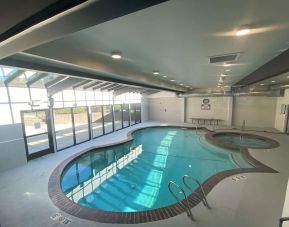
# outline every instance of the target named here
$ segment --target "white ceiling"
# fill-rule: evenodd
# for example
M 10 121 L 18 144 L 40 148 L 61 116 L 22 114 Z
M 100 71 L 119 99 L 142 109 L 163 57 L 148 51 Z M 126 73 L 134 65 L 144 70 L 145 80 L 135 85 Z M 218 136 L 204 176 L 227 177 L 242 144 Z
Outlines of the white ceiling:
M 154 84 L 156 77 L 151 72 L 156 69 L 168 77 L 157 80 L 161 83 L 169 79 L 174 79 L 178 82 L 196 88 L 205 88 L 216 87 L 220 74 L 224 71 L 225 67 L 221 65 L 217 66 L 208 64 L 208 56 L 239 52 L 243 52 L 236 65 L 230 66 L 231 72 L 225 81 L 225 85 L 232 85 L 282 52 L 289 47 L 289 0 L 220 0 L 216 1 L 206 0 L 173 0 L 136 12 L 72 34 L 62 38 L 26 51 L 28 53 L 92 69 L 100 72 L 122 76 L 130 80 L 140 81 L 146 78 L 147 84 L 151 80 Z M 254 28 L 250 35 L 241 37 L 233 36 L 236 28 L 244 24 L 251 24 Z M 120 50 L 125 58 L 117 62 L 109 57 L 112 50 Z

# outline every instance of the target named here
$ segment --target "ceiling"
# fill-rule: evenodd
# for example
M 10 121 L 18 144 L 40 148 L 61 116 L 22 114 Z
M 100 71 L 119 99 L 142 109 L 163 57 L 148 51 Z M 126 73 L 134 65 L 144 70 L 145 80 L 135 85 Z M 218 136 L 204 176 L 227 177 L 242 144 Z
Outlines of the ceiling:
M 132 13 L 62 37 L 45 43 L 24 51 L 20 58 L 28 56 L 32 59 L 38 58 L 42 65 L 44 60 L 70 67 L 76 67 L 79 72 L 83 71 L 119 79 L 123 81 L 137 82 L 148 85 L 156 85 L 160 87 L 169 87 L 175 90 L 183 91 L 191 87 L 192 89 L 215 88 L 222 72 L 226 69 L 231 70 L 225 78 L 224 85 L 229 86 L 236 83 L 284 51 L 289 47 L 289 16 L 288 12 L 289 4 L 288 0 L 278 0 L 274 1 L 268 0 L 223 0 L 213 1 L 205 0 L 201 1 L 193 0 L 172 0 Z M 225 67 L 221 64 L 209 64 L 209 56 L 226 54 L 242 52 L 237 62 L 229 67 Z M 240 37 L 235 36 L 236 29 L 243 24 L 250 24 L 253 29 L 249 35 Z M 109 56 L 114 49 L 122 52 L 123 59 L 116 61 Z M 153 70 L 158 70 L 160 75 L 153 75 Z
M 216 87 L 220 75 L 226 67 L 207 63 L 209 56 L 238 52 L 242 53 L 237 63 L 229 67 L 231 71 L 225 81 L 225 85 L 232 85 L 276 56 L 289 47 L 289 16 L 288 12 L 289 4 L 287 0 L 268 1 L 258 0 L 232 0 L 206 1 L 178 0 L 173 0 L 115 19 L 75 33 L 26 51 L 28 53 L 73 64 L 103 72 L 115 74 L 137 80 L 140 76 L 150 78 L 157 77 L 152 74 L 153 70 L 159 70 L 161 74 L 168 77 L 162 80 L 175 79 L 178 84 L 182 83 L 193 88 L 201 88 Z M 236 28 L 244 24 L 251 24 L 254 28 L 248 36 L 238 37 L 234 36 Z M 125 58 L 117 62 L 109 57 L 112 50 L 120 50 Z

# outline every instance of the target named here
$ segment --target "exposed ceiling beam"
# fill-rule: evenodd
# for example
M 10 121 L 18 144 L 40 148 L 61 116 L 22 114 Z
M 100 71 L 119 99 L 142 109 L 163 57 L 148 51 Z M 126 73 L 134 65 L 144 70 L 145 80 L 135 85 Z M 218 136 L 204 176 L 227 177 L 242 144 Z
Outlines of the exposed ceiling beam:
M 109 82 L 103 82 L 97 86 L 96 86 L 91 89 L 96 90 L 102 88 L 102 87 L 110 84 Z
M 111 91 L 117 88 L 122 86 L 123 85 L 116 84 L 110 88 L 108 88 L 108 91 Z
M 26 83 L 28 87 L 40 80 L 44 78 L 50 74 L 46 73 L 38 73 L 38 75 L 32 79 L 30 80 Z
M 93 82 L 83 87 L 84 90 L 91 88 L 103 82 L 101 81 L 93 81 Z
M 124 87 L 127 87 L 124 85 L 119 85 L 114 88 L 108 89 L 108 91 L 112 91 L 110 90 L 116 91 Z
M 53 85 L 65 79 L 67 79 L 67 77 L 63 76 L 58 76 L 58 77 L 46 83 L 45 82 L 45 87 L 48 88 Z
M 71 78 L 68 78 L 52 86 L 51 86 L 47 89 L 48 95 L 49 96 L 51 96 L 61 91 L 71 87 L 77 83 L 78 83 L 83 80 L 82 79 L 70 77 Z
M 82 81 L 79 83 L 73 86 L 72 88 L 75 89 L 89 83 L 93 81 L 89 80 L 85 80 L 83 81 Z
M 187 90 L 179 86 L 169 85 L 167 83 L 159 86 L 157 82 L 150 84 L 145 83 L 147 82 L 142 83 L 141 81 L 130 81 L 119 78 L 113 77 L 109 75 L 100 74 L 97 72 L 92 72 L 90 69 L 89 71 L 75 65 L 68 65 L 62 62 L 57 61 L 53 61 L 49 59 L 29 54 L 23 53 L 18 53 L 10 57 L 0 60 L 0 65 L 4 65 L 9 66 L 21 68 L 31 69 L 31 70 L 56 73 L 62 75 L 67 75 L 75 77 L 90 79 L 94 79 L 116 83 L 125 85 L 125 84 L 134 86 L 145 87 L 153 89 L 169 91 L 174 92 L 184 92 Z
M 110 82 L 110 84 L 106 86 L 101 88 L 100 90 L 103 91 L 104 90 L 108 90 L 108 89 L 113 87 L 117 84 L 111 84 Z
M 259 82 L 260 81 L 279 75 L 283 73 L 289 72 L 289 49 L 288 49 L 282 53 L 259 68 L 235 84 L 235 86 L 244 86 Z
M 22 74 L 24 73 L 24 70 L 21 70 L 17 69 L 17 70 L 9 74 L 8 77 L 8 78 L 3 82 L 7 85 Z

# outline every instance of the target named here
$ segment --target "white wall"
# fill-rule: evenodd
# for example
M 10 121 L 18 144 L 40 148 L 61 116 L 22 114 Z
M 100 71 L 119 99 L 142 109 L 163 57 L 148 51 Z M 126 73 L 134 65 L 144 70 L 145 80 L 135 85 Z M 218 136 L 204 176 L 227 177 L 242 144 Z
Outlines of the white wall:
M 12 124 L 10 125 L 4 125 L 0 126 L 0 172 L 17 167 L 18 166 L 25 164 L 27 162 L 26 157 L 26 153 L 21 124 Z
M 233 101 L 232 97 L 226 96 L 222 97 L 190 97 L 186 98 L 186 122 L 191 123 L 191 119 L 189 118 L 207 118 L 222 119 L 221 124 L 230 125 L 231 125 L 232 119 L 232 101 Z M 203 99 L 209 99 L 211 107 L 210 110 L 202 110 L 201 108 L 202 102 L 203 104 Z
M 277 97 L 257 96 L 235 96 L 233 104 L 233 126 L 242 126 L 243 120 L 245 120 L 246 126 L 253 127 L 274 128 L 275 124 L 275 119 L 276 105 Z
M 277 100 L 276 108 L 275 113 L 275 128 L 280 131 L 283 132 L 285 131 L 285 115 L 283 114 L 281 114 L 281 108 L 282 104 L 289 104 L 289 89 L 286 89 L 283 97 L 278 97 Z
M 184 122 L 184 98 L 178 98 L 174 93 L 166 92 L 160 92 L 155 94 L 148 97 L 148 111 L 149 109 L 148 119 L 152 121 L 158 121 L 177 122 Z

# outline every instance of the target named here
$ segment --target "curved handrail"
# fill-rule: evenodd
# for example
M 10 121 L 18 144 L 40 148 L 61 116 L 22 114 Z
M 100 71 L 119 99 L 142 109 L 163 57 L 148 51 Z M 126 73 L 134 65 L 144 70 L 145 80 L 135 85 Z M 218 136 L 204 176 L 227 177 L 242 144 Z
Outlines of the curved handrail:
M 168 188 L 170 192 L 177 201 L 178 203 L 182 204 L 180 200 L 175 194 L 172 190 L 171 187 L 171 185 L 173 185 L 177 187 L 182 193 L 184 196 L 186 201 L 186 205 L 185 206 L 187 214 L 191 219 L 193 221 L 195 220 L 191 212 L 191 211 L 188 199 L 185 192 L 183 188 L 173 181 L 170 181 L 168 185 Z
M 205 206 L 209 209 L 211 209 L 211 208 L 206 198 L 206 197 L 205 193 L 201 184 L 197 179 L 193 177 L 188 175 L 184 175 L 182 179 L 184 184 L 191 192 L 192 193 L 194 193 L 194 191 L 189 185 L 186 181 L 186 177 L 187 178 L 191 179 L 198 184 L 200 188 L 202 193 L 202 197 L 200 198 L 202 201 L 204 205 Z

